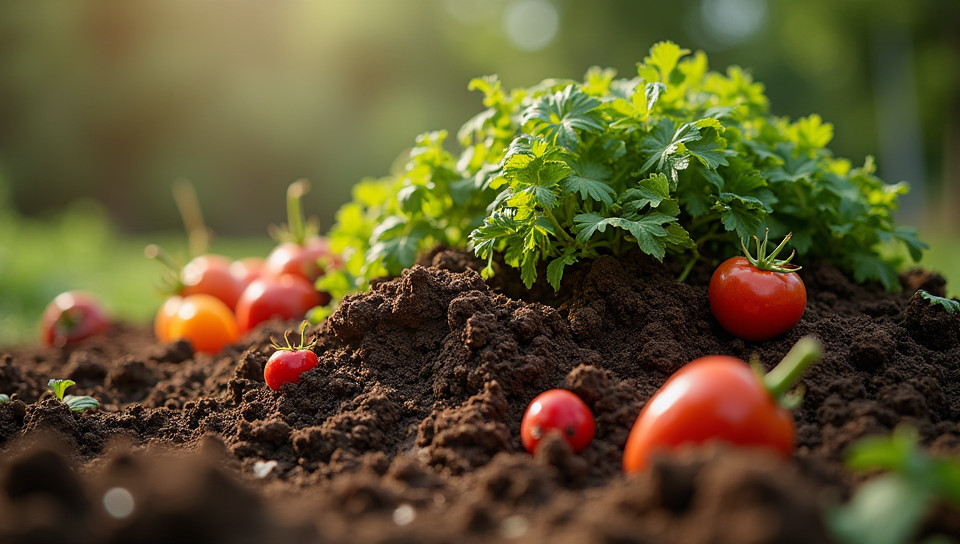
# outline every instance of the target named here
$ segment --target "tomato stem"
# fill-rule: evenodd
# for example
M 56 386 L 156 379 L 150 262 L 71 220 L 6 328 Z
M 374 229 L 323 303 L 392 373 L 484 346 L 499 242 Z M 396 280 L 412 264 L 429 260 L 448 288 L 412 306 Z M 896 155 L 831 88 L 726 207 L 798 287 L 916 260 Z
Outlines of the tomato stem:
M 814 336 L 804 336 L 794 345 L 777 366 L 763 377 L 764 386 L 778 402 L 785 401 L 792 405 L 796 400 L 789 399 L 787 393 L 796 383 L 804 371 L 820 359 L 824 352 L 821 344 Z

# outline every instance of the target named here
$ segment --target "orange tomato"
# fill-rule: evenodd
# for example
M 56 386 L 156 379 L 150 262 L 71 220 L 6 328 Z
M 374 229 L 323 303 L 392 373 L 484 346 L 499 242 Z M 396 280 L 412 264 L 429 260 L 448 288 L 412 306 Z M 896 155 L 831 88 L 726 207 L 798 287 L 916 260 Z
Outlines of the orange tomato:
M 171 296 L 164 301 L 157 313 L 154 322 L 154 331 L 156 336 L 160 341 L 165 343 L 173 340 L 169 334 L 169 325 L 171 320 L 176 313 L 182 303 L 183 298 L 179 296 Z
M 176 311 L 162 318 L 163 307 L 157 321 L 158 337 L 167 341 L 183 339 L 190 341 L 195 352 L 217 353 L 225 346 L 234 342 L 239 338 L 239 334 L 235 317 L 225 303 L 211 295 L 195 294 L 170 303 L 170 307 Z M 160 325 L 165 325 L 165 331 L 161 329 Z

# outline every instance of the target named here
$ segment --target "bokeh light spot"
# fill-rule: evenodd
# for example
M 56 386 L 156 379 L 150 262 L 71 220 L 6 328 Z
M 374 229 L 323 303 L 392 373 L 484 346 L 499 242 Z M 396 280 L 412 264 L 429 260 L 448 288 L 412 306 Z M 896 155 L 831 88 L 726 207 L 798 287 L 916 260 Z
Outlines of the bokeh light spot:
M 520 50 L 530 52 L 541 50 L 550 44 L 555 38 L 559 30 L 560 16 L 556 7 L 550 2 L 546 0 L 519 0 L 508 5 L 504 13 L 503 26 L 506 36 L 515 47 Z

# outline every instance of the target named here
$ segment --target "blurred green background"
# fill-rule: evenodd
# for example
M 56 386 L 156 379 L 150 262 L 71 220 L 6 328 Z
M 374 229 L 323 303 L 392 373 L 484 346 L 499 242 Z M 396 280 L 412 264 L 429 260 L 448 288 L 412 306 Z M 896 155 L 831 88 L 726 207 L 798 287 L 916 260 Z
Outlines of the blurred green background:
M 918 226 L 932 249 L 923 263 L 960 283 L 960 278 L 960 136 L 960 3 L 955 0 L 679 0 L 672 2 L 541 0 L 261 0 L 82 0 L 70 1 L 0 2 L 0 345 L 32 341 L 39 311 L 59 291 L 78 287 L 100 293 L 117 317 L 147 321 L 161 300 L 154 289 L 160 267 L 142 257 L 143 244 L 156 241 L 176 250 L 185 245 L 171 191 L 172 180 L 184 176 L 195 183 L 207 222 L 219 236 L 211 249 L 236 257 L 267 252 L 266 224 L 284 220 L 284 188 L 296 178 L 308 178 L 314 187 L 303 203 L 326 231 L 356 180 L 383 174 L 420 131 L 455 129 L 481 109 L 480 94 L 467 92 L 469 78 L 497 72 L 507 87 L 528 86 L 548 77 L 580 78 L 590 65 L 609 66 L 630 77 L 652 43 L 665 39 L 708 52 L 713 70 L 741 64 L 766 86 L 774 113 L 793 117 L 816 113 L 835 125 L 834 152 L 858 162 L 875 154 L 883 180 L 911 182 L 912 193 L 903 200 L 900 221 Z

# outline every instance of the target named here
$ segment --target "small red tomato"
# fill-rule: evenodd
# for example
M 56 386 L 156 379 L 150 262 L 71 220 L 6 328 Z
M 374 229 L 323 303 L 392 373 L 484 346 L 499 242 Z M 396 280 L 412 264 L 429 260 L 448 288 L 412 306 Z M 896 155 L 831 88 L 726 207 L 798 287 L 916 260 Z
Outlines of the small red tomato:
M 689 363 L 673 374 L 661 388 L 649 399 L 636 420 L 626 443 L 622 467 L 627 474 L 645 470 L 653 453 L 673 450 L 682 445 L 697 445 L 712 441 L 722 441 L 739 446 L 769 450 L 785 458 L 791 458 L 794 449 L 795 431 L 793 418 L 785 404 L 789 404 L 784 395 L 803 371 L 821 356 L 820 344 L 814 339 L 805 337 L 799 341 L 778 366 L 765 376 L 758 375 L 747 363 L 733 357 L 718 355 L 704 357 Z
M 595 423 L 592 413 L 587 405 L 575 394 L 565 389 L 552 389 L 539 394 L 529 405 L 521 421 L 521 439 L 526 451 L 533 453 L 542 438 L 551 430 L 559 430 L 574 452 L 581 452 L 591 443 L 595 433 Z
M 781 335 L 799 322 L 804 312 L 806 301 L 806 291 L 802 279 L 795 273 L 800 267 L 789 264 L 789 259 L 775 260 L 776 256 L 790 238 L 789 234 L 771 255 L 765 257 L 766 236 L 762 244 L 758 241 L 758 257 L 734 257 L 725 261 L 716 269 L 709 284 L 708 295 L 711 311 L 722 327 L 739 338 L 752 341 L 762 341 Z
M 318 364 L 318 357 L 312 350 L 315 342 L 305 344 L 304 332 L 308 323 L 304 321 L 301 326 L 301 343 L 297 346 L 291 346 L 288 338 L 286 346 L 281 346 L 274 341 L 273 345 L 278 350 L 270 356 L 264 368 L 264 378 L 267 385 L 274 390 L 278 390 L 286 383 L 299 383 L 300 375 L 304 372 L 313 368 Z
M 60 347 L 77 342 L 92 336 L 105 333 L 110 327 L 109 319 L 107 314 L 96 297 L 91 294 L 77 291 L 70 291 L 59 294 L 45 309 L 41 318 L 40 329 L 42 341 L 48 345 Z
M 194 294 L 171 303 L 171 307 L 175 308 L 174 314 L 168 316 L 164 337 L 159 335 L 162 340 L 165 336 L 167 341 L 183 339 L 189 340 L 195 352 L 217 353 L 227 345 L 236 341 L 239 336 L 235 317 L 228 307 L 217 298 L 206 294 Z
M 185 297 L 195 294 L 207 294 L 215 297 L 225 303 L 232 311 L 235 307 L 238 299 L 244 287 L 244 283 L 230 272 L 231 261 L 225 257 L 214 255 L 202 255 L 193 259 L 184 266 L 181 272 L 181 279 L 183 286 L 178 294 Z
M 259 324 L 272 318 L 279 318 L 283 320 L 300 319 L 304 317 L 307 311 L 320 304 L 320 298 L 312 283 L 299 276 L 287 274 L 275 277 L 262 277 L 252 282 L 242 293 L 236 307 L 236 317 L 241 333 L 247 332 Z

